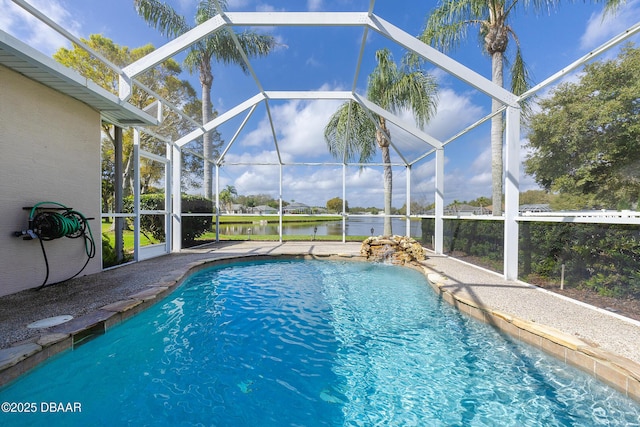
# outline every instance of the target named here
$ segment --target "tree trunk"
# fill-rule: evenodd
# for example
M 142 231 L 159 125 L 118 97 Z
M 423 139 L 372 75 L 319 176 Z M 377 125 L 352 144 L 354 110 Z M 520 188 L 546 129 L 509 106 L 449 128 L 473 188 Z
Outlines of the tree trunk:
M 384 211 L 383 236 L 392 236 L 392 220 L 391 216 L 392 200 L 392 171 L 389 146 L 389 142 L 386 136 L 381 132 L 377 130 L 376 135 L 377 142 L 381 149 L 382 159 L 384 166 Z M 380 118 L 380 128 L 389 136 L 389 132 L 386 126 L 386 121 L 384 118 Z
M 123 197 L 125 198 L 133 194 L 134 182 L 134 171 L 133 152 L 131 152 L 128 157 L 126 167 L 125 165 L 123 176 Z M 140 165 L 137 166 L 140 167 Z
M 503 113 L 492 116 L 491 123 L 491 148 L 492 186 L 492 195 L 493 215 L 498 216 L 502 215 L 503 171 Z M 503 88 L 503 52 L 494 52 L 492 55 L 492 82 Z M 498 101 L 492 98 L 492 113 L 498 110 L 503 105 Z
M 390 153 L 388 145 L 382 148 L 382 153 L 383 163 L 385 163 L 384 170 L 384 208 L 385 212 L 383 232 L 385 236 L 392 236 L 392 218 L 390 218 L 392 205 L 392 168 L 390 164 Z
M 202 62 L 200 69 L 200 79 L 202 87 L 202 124 L 205 125 L 212 120 L 211 90 L 213 79 L 209 62 Z M 213 200 L 212 183 L 212 164 L 210 160 L 213 154 L 212 133 L 206 132 L 203 136 L 204 172 L 204 181 L 205 199 Z
M 115 212 L 120 213 L 124 210 L 124 195 L 122 167 L 123 167 L 123 129 L 114 125 L 114 151 L 115 157 L 114 161 L 115 169 L 114 196 Z M 124 246 L 123 235 L 125 219 L 120 217 L 115 217 L 114 244 L 114 250 L 116 254 L 116 259 L 117 263 L 121 263 L 124 258 Z

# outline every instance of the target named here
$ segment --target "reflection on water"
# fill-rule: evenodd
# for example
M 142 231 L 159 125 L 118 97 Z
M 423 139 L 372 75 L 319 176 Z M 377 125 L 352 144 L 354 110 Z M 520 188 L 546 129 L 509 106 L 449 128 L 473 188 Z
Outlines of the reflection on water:
M 306 235 L 313 236 L 314 234 L 318 236 L 341 236 L 343 224 L 341 219 L 336 221 L 305 223 L 283 223 L 283 235 Z M 227 235 L 279 235 L 279 226 L 277 222 L 277 218 L 272 218 L 274 222 L 267 224 L 264 220 L 258 223 L 248 224 L 220 224 L 220 234 Z M 351 236 L 361 236 L 380 235 L 383 231 L 383 217 L 377 216 L 372 216 L 368 217 L 348 217 L 346 225 L 346 235 Z M 392 218 L 392 229 L 395 234 L 406 235 L 406 220 L 402 218 Z M 421 237 L 421 221 L 417 220 L 413 220 L 410 224 L 410 236 L 416 238 Z

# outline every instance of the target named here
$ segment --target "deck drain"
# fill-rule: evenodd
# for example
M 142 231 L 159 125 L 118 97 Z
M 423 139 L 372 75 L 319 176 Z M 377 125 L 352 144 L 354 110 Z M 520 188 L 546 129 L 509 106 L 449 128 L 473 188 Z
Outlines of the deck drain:
M 61 316 L 56 316 L 43 319 L 36 321 L 27 325 L 27 328 L 46 328 L 58 325 L 66 322 L 74 318 L 70 315 L 59 315 Z

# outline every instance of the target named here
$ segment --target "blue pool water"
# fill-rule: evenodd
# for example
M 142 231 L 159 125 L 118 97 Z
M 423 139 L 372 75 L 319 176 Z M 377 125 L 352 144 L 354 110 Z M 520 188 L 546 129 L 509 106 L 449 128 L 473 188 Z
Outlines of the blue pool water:
M 586 375 L 462 315 L 438 298 L 420 273 L 409 269 L 372 263 L 294 260 L 226 265 L 198 272 L 166 299 L 99 338 L 58 357 L 0 391 L 0 402 L 35 403 L 37 413 L 0 413 L 0 425 L 99 425 L 329 426 L 640 426 L 640 406 Z M 68 409 L 79 403 L 82 412 L 51 412 L 50 402 L 56 402 L 55 409 Z

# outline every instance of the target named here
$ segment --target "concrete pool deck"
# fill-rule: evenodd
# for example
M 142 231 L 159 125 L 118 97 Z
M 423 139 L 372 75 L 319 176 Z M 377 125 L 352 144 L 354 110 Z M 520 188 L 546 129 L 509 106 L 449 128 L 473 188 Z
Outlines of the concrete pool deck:
M 31 290 L 0 297 L 0 385 L 8 383 L 52 355 L 81 344 L 84 340 L 104 333 L 111 327 L 136 314 L 173 290 L 190 271 L 211 261 L 259 256 L 305 255 L 321 258 L 331 257 L 360 258 L 361 243 L 320 242 L 246 242 L 221 242 L 119 267 L 37 291 Z M 463 312 L 559 358 L 567 363 L 578 367 L 640 402 L 640 322 L 588 305 L 518 281 L 506 281 L 499 275 L 445 256 L 428 253 L 428 259 L 421 264 L 432 287 L 448 302 Z M 70 314 L 73 320 L 46 328 L 27 328 L 30 323 L 43 319 Z

